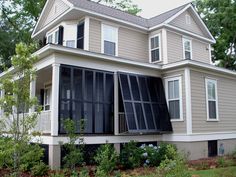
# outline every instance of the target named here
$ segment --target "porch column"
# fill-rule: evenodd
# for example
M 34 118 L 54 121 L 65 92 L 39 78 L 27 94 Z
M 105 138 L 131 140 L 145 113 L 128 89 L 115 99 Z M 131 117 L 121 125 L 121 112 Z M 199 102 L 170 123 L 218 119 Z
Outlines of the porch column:
M 114 134 L 117 135 L 119 134 L 119 103 L 118 88 L 118 76 L 116 72 L 114 75 Z
M 58 136 L 58 127 L 59 123 L 58 118 L 59 120 L 59 113 L 58 115 L 59 109 L 59 80 L 60 68 L 60 64 L 55 63 L 53 64 L 52 65 L 52 98 L 51 115 L 51 136 Z
M 0 98 L 2 99 L 5 95 L 5 90 L 0 90 Z M 0 107 L 0 116 L 1 118 L 4 114 L 4 109 Z
M 60 145 L 49 145 L 49 165 L 52 170 L 56 170 L 60 169 L 61 165 L 61 149 Z
M 30 86 L 30 99 L 34 98 L 36 95 L 36 79 L 32 80 L 31 79 Z M 29 113 L 31 113 L 35 112 L 35 107 L 34 106 L 29 109 Z

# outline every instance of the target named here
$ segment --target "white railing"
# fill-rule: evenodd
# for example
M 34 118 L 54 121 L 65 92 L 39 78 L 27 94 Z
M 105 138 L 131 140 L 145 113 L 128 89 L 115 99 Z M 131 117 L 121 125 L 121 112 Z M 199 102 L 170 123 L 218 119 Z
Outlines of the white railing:
M 45 134 L 50 134 L 51 132 L 51 111 L 42 111 L 39 116 L 38 119 L 38 121 L 34 130 L 34 131 L 38 131 Z

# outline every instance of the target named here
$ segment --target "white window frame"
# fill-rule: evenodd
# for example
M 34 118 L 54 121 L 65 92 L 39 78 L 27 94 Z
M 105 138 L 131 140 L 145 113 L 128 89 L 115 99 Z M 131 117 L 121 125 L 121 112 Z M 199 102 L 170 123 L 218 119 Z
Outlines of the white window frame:
M 115 56 L 118 56 L 118 27 L 110 26 L 112 25 L 102 24 L 101 27 L 101 37 L 102 35 L 101 44 L 101 53 L 105 54 L 104 53 L 104 28 L 110 28 L 114 30 L 115 30 L 115 40 L 116 38 L 115 45 L 116 45 L 115 52 Z
M 152 63 L 157 63 L 162 62 L 162 54 L 161 39 L 161 34 L 159 33 L 155 35 L 149 37 L 149 62 Z M 151 48 L 151 39 L 156 37 L 157 37 L 158 37 L 159 41 L 159 47 L 152 49 Z M 152 61 L 152 51 L 157 49 L 158 49 L 159 49 L 159 60 L 157 61 Z
M 182 38 L 183 52 L 183 56 L 184 60 L 186 60 L 185 51 L 190 52 L 190 60 L 194 59 L 193 58 L 192 44 L 192 40 L 184 37 Z M 185 42 L 190 42 L 190 51 L 186 50 L 185 49 Z
M 47 43 L 48 45 L 48 40 L 49 36 L 53 35 L 52 36 L 52 43 L 50 44 L 59 44 L 57 43 L 59 42 L 55 43 L 56 41 L 56 32 L 58 32 L 58 37 L 59 35 L 59 28 L 58 27 L 52 31 L 47 33 L 46 35 Z
M 51 109 L 51 100 L 52 88 L 51 83 L 45 83 L 44 91 L 44 95 L 42 96 L 44 96 L 43 111 L 50 111 Z M 49 101 L 50 102 L 47 102 L 46 95 L 46 89 L 48 91 Z M 46 106 L 49 106 L 49 110 L 46 110 Z
M 59 40 L 59 29 L 57 29 L 54 33 L 54 44 L 58 44 Z M 57 41 L 56 42 L 56 37 L 58 37 Z M 56 33 L 58 33 L 58 36 L 56 36 Z
M 180 76 L 173 76 L 175 77 L 171 77 L 165 78 L 165 89 L 167 104 L 169 110 L 169 101 L 172 101 L 179 100 L 180 110 L 179 109 L 180 113 L 180 117 L 178 118 L 173 118 L 172 117 L 171 122 L 175 122 L 184 121 L 183 116 L 183 104 L 182 89 L 182 77 Z M 175 81 L 178 80 L 179 82 L 179 98 L 177 99 L 169 99 L 168 84 L 171 81 Z
M 186 14 L 185 16 L 185 20 L 187 25 L 191 25 L 191 18 L 189 14 Z
M 218 96 L 217 85 L 217 81 L 216 79 L 206 78 L 205 79 L 205 85 L 206 97 L 207 117 L 207 121 L 213 121 L 211 122 L 219 121 L 218 106 Z M 216 103 L 216 118 L 209 118 L 209 101 L 215 101 Z M 215 86 L 215 97 L 217 98 L 213 99 L 209 99 L 208 96 L 208 82 L 210 82 L 214 84 Z

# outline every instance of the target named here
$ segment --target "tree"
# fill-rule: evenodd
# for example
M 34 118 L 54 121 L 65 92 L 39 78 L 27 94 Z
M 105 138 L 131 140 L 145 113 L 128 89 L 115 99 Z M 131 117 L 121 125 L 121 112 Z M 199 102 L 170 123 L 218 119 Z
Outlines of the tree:
M 32 66 L 37 59 L 37 57 L 31 55 L 31 52 L 35 49 L 35 45 L 26 46 L 28 45 L 21 43 L 16 46 L 16 54 L 12 58 L 12 64 L 14 68 L 15 72 L 14 73 L 8 72 L 0 81 L 1 90 L 4 90 L 5 94 L 0 100 L 0 106 L 4 111 L 4 116 L 1 117 L 1 122 L 5 128 L 0 130 L 1 134 L 6 133 L 10 135 L 10 137 L 14 154 L 13 155 L 13 164 L 14 170 L 18 175 L 21 168 L 22 169 L 27 170 L 32 167 L 32 164 L 28 164 L 23 166 L 22 167 L 24 159 L 32 159 L 32 151 L 37 154 L 33 155 L 39 157 L 35 160 L 40 160 L 41 156 L 38 156 L 40 153 L 42 156 L 42 152 L 39 147 L 30 149 L 34 146 L 29 146 L 32 135 L 28 133 L 33 130 L 36 125 L 38 116 L 40 112 L 40 108 L 37 103 L 37 98 L 30 98 L 30 84 L 35 78 L 35 71 Z M 28 113 L 29 108 L 35 108 L 36 112 L 34 113 Z M 31 156 L 29 158 L 27 154 Z M 26 163 L 32 163 L 31 161 Z
M 2 66 L 1 69 L 2 71 L 6 67 L 10 67 L 11 63 L 10 59 L 15 53 L 15 48 L 17 43 L 22 42 L 29 44 L 33 42 L 31 38 L 31 34 L 34 27 L 38 19 L 40 13 L 44 5 L 46 0 L 0 0 L 0 41 L 1 39 L 0 48 L 0 58 Z
M 103 3 L 107 5 L 116 9 L 118 9 L 129 13 L 133 15 L 137 15 L 137 14 L 142 11 L 141 10 L 141 9 L 137 7 L 139 6 L 135 4 L 134 5 L 132 0 L 92 0 L 98 3 Z
M 219 66 L 221 66 L 229 69 L 236 70 L 236 14 L 236 1 L 234 0 L 196 0 L 196 6 L 203 19 L 209 28 L 209 29 L 215 38 L 216 39 L 216 43 L 217 44 L 213 45 L 214 49 L 213 54 L 213 60 L 219 62 Z

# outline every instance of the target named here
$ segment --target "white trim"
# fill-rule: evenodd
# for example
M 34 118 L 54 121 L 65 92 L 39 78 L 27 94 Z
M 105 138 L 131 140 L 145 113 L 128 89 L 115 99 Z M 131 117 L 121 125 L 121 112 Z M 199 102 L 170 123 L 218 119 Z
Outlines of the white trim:
M 209 52 L 209 56 L 210 64 L 212 64 L 213 66 L 212 55 L 212 48 L 210 43 L 208 48 Z
M 116 34 L 115 33 L 116 37 L 115 35 L 116 41 L 111 41 L 114 42 L 115 42 L 116 46 L 115 56 L 118 56 L 118 44 L 119 46 L 118 41 L 118 36 L 119 38 L 118 33 L 118 28 L 113 26 L 102 23 L 101 26 L 101 53 L 104 54 L 104 27 L 110 28 L 114 30 Z
M 115 135 L 119 135 L 119 92 L 118 90 L 119 86 L 118 79 L 118 75 L 116 71 L 114 74 L 114 133 Z
M 156 34 L 151 36 L 149 36 L 149 63 L 157 63 L 162 62 L 162 48 L 161 37 L 161 33 Z M 158 37 L 159 45 L 159 47 L 154 49 L 151 49 L 151 39 L 153 38 L 157 37 Z M 157 50 L 155 49 L 159 49 L 159 60 L 157 61 L 152 61 L 152 55 L 151 54 L 152 50 Z
M 75 6 L 67 0 L 61 0 L 70 7 L 71 7 L 71 8 Z
M 90 18 L 86 16 L 84 20 L 84 50 L 90 51 L 89 50 L 89 43 L 90 35 L 89 37 L 90 31 Z
M 205 78 L 205 86 L 206 98 L 207 114 L 207 121 L 212 122 L 218 122 L 219 120 L 218 105 L 218 97 L 217 80 L 215 79 Z M 215 101 L 216 103 L 216 116 L 215 120 L 214 118 L 209 118 L 209 104 L 208 102 L 211 101 Z M 215 88 L 215 97 L 217 98 L 210 100 L 209 101 L 208 94 L 208 82 L 210 82 L 214 84 Z
M 184 33 L 189 35 L 200 39 L 211 43 L 213 44 L 217 42 L 216 41 L 205 37 L 199 35 L 188 31 L 180 28 L 178 27 L 176 27 L 172 25 L 168 24 L 164 24 L 164 27 L 166 27 L 177 31 L 178 32 Z
M 167 64 L 168 62 L 168 51 L 167 36 L 167 31 L 164 27 L 162 30 L 162 49 L 163 51 L 162 56 L 163 60 L 163 64 Z
M 185 95 L 186 99 L 186 123 L 187 135 L 192 134 L 192 107 L 191 90 L 191 81 L 190 70 L 189 68 L 185 68 L 185 89 L 186 97 Z
M 192 61 L 193 57 L 192 42 L 192 40 L 188 38 L 187 39 L 184 35 L 182 38 L 183 53 L 183 59 L 186 60 L 187 59 L 185 55 L 185 52 L 187 52 L 185 51 L 190 52 L 190 58 Z M 191 51 L 185 50 L 185 42 L 189 42 L 190 44 L 190 50 Z
M 180 104 L 179 110 L 180 108 L 179 112 L 180 110 L 180 118 L 174 118 L 170 120 L 173 122 L 181 121 L 185 120 L 183 118 L 183 105 L 182 101 L 183 103 L 182 90 L 182 77 L 180 76 L 177 77 L 173 76 L 174 77 L 170 77 L 166 79 L 165 80 L 165 90 L 167 103 L 168 109 L 169 107 L 169 101 L 172 101 L 169 99 L 168 84 L 171 81 L 177 81 L 178 79 L 179 85 L 179 98 L 173 99 L 171 100 L 179 100 L 179 106 Z

